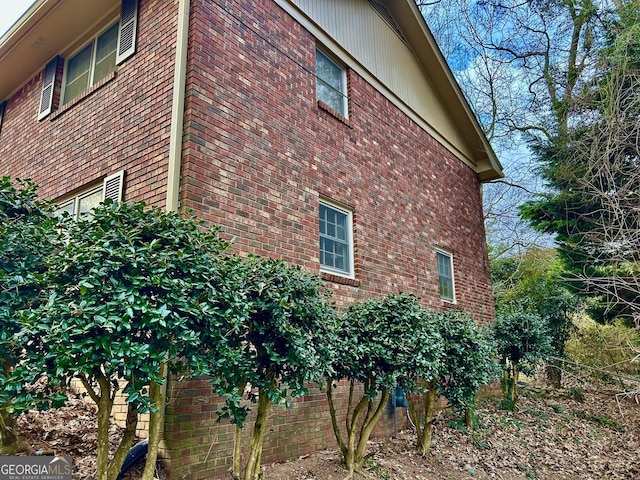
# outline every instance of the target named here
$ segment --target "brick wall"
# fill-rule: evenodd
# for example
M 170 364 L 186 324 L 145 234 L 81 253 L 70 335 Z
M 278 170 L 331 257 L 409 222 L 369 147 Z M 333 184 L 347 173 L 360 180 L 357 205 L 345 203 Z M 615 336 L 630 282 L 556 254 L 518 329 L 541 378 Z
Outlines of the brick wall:
M 349 120 L 345 122 L 317 104 L 315 89 L 315 39 L 272 1 L 200 0 L 192 2 L 182 193 L 182 206 L 198 212 L 207 220 L 224 226 L 227 237 L 235 237 L 235 251 L 280 257 L 319 273 L 318 234 L 318 207 L 320 194 L 354 209 L 356 283 L 352 285 L 328 280 L 338 303 L 344 305 L 361 298 L 400 291 L 417 293 L 429 306 L 441 308 L 437 275 L 436 246 L 453 252 L 458 306 L 470 312 L 479 322 L 492 319 L 493 309 L 478 176 L 353 71 L 348 72 L 349 96 Z
M 315 40 L 309 33 L 271 1 L 199 0 L 192 2 L 181 200 L 183 208 L 192 209 L 209 221 L 223 225 L 227 238 L 235 238 L 234 251 L 284 258 L 319 274 L 318 233 L 318 208 L 321 195 L 353 208 L 356 281 L 345 282 L 334 276 L 323 275 L 339 306 L 359 299 L 401 291 L 417 293 L 430 307 L 443 308 L 438 289 L 436 247 L 453 252 L 458 307 L 469 311 L 479 323 L 491 320 L 493 311 L 479 184 L 475 173 L 455 157 L 352 70 L 348 72 L 349 118 L 347 122 L 317 103 L 315 89 Z M 172 387 L 165 436 L 172 478 L 210 478 L 224 474 L 230 466 L 233 430 L 229 425 L 216 425 L 214 412 L 219 401 L 211 397 L 206 381 Z M 336 448 L 324 394 L 316 390 L 310 395 L 294 402 L 292 410 L 275 409 L 265 445 L 264 462 L 291 459 L 320 448 Z M 376 434 L 389 434 L 393 424 L 391 415 L 385 416 Z
M 211 395 L 208 380 L 191 380 L 183 382 L 170 383 L 168 390 L 167 420 L 165 427 L 165 448 L 161 452 L 172 479 L 182 479 L 227 478 L 226 473 L 232 466 L 233 442 L 235 427 L 227 421 L 217 422 L 215 413 L 223 404 L 219 398 Z M 267 424 L 262 463 L 267 464 L 279 461 L 295 459 L 303 455 L 326 448 L 337 449 L 337 444 L 334 436 L 325 392 L 317 386 L 309 386 L 310 394 L 292 401 L 289 409 L 282 405 L 274 405 Z M 334 400 L 341 428 L 348 400 L 348 384 L 341 382 L 334 391 Z M 390 437 L 393 433 L 393 409 L 387 408 L 371 437 Z M 243 434 L 243 446 L 245 453 L 255 416 L 255 410 L 248 418 Z M 406 408 L 397 408 L 397 426 L 399 430 L 407 427 Z M 363 392 L 361 387 L 356 389 L 356 394 Z
M 125 169 L 125 200 L 144 200 L 149 204 L 164 206 L 166 195 L 166 181 L 177 12 L 177 6 L 172 2 L 164 0 L 141 0 L 137 53 L 118 68 L 116 73 L 41 121 L 37 120 L 43 72 L 38 72 L 9 99 L 0 135 L 0 174 L 31 179 L 41 186 L 40 193 L 44 198 L 55 199 L 100 178 Z
M 114 422 L 124 428 L 126 424 L 127 408 L 126 399 L 127 395 L 123 393 L 124 388 L 127 384 L 122 380 L 119 385 L 120 391 L 115 395 L 114 404 L 111 415 Z M 149 430 L 149 413 L 139 415 L 136 431 L 136 435 L 140 438 L 147 438 Z M 95 406 L 95 402 L 86 394 L 86 390 L 79 379 L 74 379 L 71 383 L 71 387 L 72 391 L 81 394 L 83 401 L 91 405 Z

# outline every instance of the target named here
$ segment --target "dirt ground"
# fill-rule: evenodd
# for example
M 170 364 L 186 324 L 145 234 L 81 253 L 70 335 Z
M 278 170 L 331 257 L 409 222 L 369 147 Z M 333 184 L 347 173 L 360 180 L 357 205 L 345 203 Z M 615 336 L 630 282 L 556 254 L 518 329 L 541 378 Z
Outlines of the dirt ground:
M 431 457 L 423 458 L 415 450 L 415 437 L 412 431 L 400 432 L 397 437 L 370 442 L 364 472 L 355 476 L 356 480 L 387 479 L 437 480 L 482 479 L 640 479 L 640 407 L 635 398 L 616 396 L 620 389 L 605 385 L 554 390 L 530 385 L 524 389 L 516 412 L 508 412 L 499 408 L 499 398 L 481 399 L 477 410 L 478 422 L 473 432 L 465 430 L 451 411 L 440 412 L 435 425 Z M 94 479 L 96 441 L 94 409 L 79 400 L 70 400 L 65 407 L 50 412 L 30 412 L 21 416 L 18 427 L 22 437 L 37 450 L 53 450 L 57 454 L 73 456 L 75 479 Z M 292 461 L 264 466 L 263 480 L 342 480 L 347 476 L 334 449 L 318 452 Z M 139 478 L 139 472 L 128 475 L 128 479 Z M 112 433 L 114 439 L 120 434 L 115 427 Z M 158 471 L 158 478 L 166 477 L 165 472 Z

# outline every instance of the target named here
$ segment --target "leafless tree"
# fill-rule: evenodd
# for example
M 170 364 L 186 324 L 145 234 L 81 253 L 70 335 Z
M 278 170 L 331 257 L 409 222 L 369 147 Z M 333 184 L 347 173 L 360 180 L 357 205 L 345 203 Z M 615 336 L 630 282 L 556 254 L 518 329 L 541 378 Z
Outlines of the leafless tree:
M 516 207 L 542 188 L 535 174 L 535 160 L 526 146 L 532 141 L 541 141 L 567 132 L 572 120 L 574 100 L 593 77 L 598 52 L 602 46 L 603 21 L 611 10 L 615 10 L 617 1 L 599 0 L 480 0 L 417 0 L 418 5 L 489 139 L 505 167 L 506 179 L 485 186 L 484 195 L 486 224 L 491 244 L 501 246 L 501 252 L 537 244 L 549 244 L 550 240 L 535 233 L 519 217 Z
M 579 267 L 575 279 L 589 291 L 603 296 L 608 306 L 640 323 L 640 71 L 632 69 L 612 70 L 598 87 L 595 94 L 586 98 L 584 126 L 571 135 L 559 175 L 578 194 L 578 201 L 572 201 L 566 205 L 566 217 L 572 221 L 565 223 L 567 247 L 577 252 L 575 260 Z

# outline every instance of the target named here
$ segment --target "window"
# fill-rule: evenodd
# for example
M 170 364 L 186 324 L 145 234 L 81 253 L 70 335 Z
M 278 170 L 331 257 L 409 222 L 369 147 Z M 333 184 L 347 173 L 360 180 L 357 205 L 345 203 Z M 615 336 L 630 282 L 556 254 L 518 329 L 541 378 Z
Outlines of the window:
M 103 200 L 108 199 L 118 202 L 122 200 L 122 192 L 124 171 L 120 171 L 114 175 L 109 176 L 103 180 L 102 184 L 85 189 L 75 195 L 60 202 L 55 212 L 56 216 L 62 216 L 65 212 L 75 219 L 91 214 L 91 210 L 98 206 Z
M 453 275 L 453 258 L 451 254 L 443 251 L 437 251 L 438 270 L 439 278 L 439 287 L 441 299 L 450 302 L 455 302 L 454 278 Z
M 56 56 L 47 64 L 43 73 L 42 89 L 37 119 L 42 120 L 51 114 L 58 106 L 59 100 L 64 104 L 79 96 L 83 92 L 107 77 L 116 70 L 116 66 L 121 64 L 135 53 L 139 4 L 138 0 L 122 0 L 121 5 L 120 20 L 90 39 L 84 46 L 65 61 L 61 56 Z M 60 78 L 63 71 L 64 81 Z
M 346 71 L 332 60 L 320 50 L 316 50 L 316 64 L 317 74 L 316 84 L 317 100 L 324 103 L 341 115 L 346 118 L 348 117 L 347 103 L 346 80 Z
M 115 23 L 85 46 L 80 51 L 66 61 L 63 104 L 74 98 L 84 91 L 104 78 L 115 70 L 118 39 L 119 23 Z
M 353 274 L 353 251 L 352 228 L 352 212 L 344 208 L 321 201 L 319 211 L 320 255 L 321 270 L 328 272 L 351 277 Z

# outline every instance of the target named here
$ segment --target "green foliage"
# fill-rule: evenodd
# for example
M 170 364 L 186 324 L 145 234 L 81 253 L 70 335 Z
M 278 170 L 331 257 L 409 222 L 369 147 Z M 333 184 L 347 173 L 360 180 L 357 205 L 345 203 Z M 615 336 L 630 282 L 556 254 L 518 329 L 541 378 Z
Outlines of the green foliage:
M 432 381 L 440 371 L 442 353 L 444 346 L 436 325 L 415 296 L 401 293 L 380 298 L 361 301 L 347 308 L 343 315 L 337 332 L 336 345 L 336 354 L 327 391 L 334 433 L 346 465 L 351 474 L 362 467 L 368 439 L 383 411 L 389 396 L 389 391 L 397 385 L 409 392 L 423 391 L 420 380 Z M 345 439 L 340 429 L 333 397 L 333 380 L 346 379 L 350 383 L 349 404 L 344 423 L 346 427 Z M 361 382 L 365 387 L 362 396 L 356 396 L 355 382 Z
M 564 280 L 566 273 L 564 264 L 554 249 L 544 249 L 532 248 L 522 255 L 496 259 L 491 262 L 492 279 L 498 314 L 506 314 L 519 311 L 527 311 L 537 314 L 543 319 L 552 338 L 552 353 L 559 357 L 563 357 L 565 344 L 574 330 L 573 317 L 581 307 L 581 302 L 578 296 L 574 294 Z
M 532 375 L 537 364 L 550 350 L 550 337 L 542 319 L 536 314 L 524 312 L 516 312 L 509 314 L 498 315 L 493 326 L 493 333 L 500 362 L 504 369 L 509 364 L 517 366 L 520 371 Z
M 201 231 L 199 222 L 155 209 L 147 210 L 144 204 L 107 204 L 93 210 L 93 215 L 65 223 L 66 247 L 50 258 L 45 280 L 50 287 L 47 301 L 27 316 L 20 340 L 29 347 L 19 373 L 23 382 L 32 384 L 43 378 L 50 387 L 67 386 L 73 378 L 83 378 L 94 386 L 98 377 L 106 376 L 114 390 L 118 390 L 118 379 L 126 379 L 125 392 L 129 395 L 127 400 L 142 412 L 151 408 L 146 389 L 150 381 L 163 382 L 159 366 L 168 358 L 172 372 L 188 366 L 199 372 L 202 362 L 199 356 L 204 333 L 216 327 L 221 328 L 222 317 L 214 311 L 212 275 L 216 268 L 215 258 L 226 247 L 214 231 Z M 17 387 L 30 398 L 24 385 Z
M 498 375 L 499 369 L 494 359 L 496 355 L 493 339 L 488 332 L 482 332 L 470 316 L 460 311 L 439 312 L 428 310 L 426 314 L 429 324 L 436 328 L 442 339 L 444 346 L 437 373 L 432 378 L 423 377 L 427 389 L 419 396 L 409 397 L 408 412 L 416 427 L 418 451 L 427 456 L 431 445 L 432 429 L 436 411 L 436 403 L 438 395 L 445 397 L 451 406 L 464 415 L 466 427 L 473 428 L 475 397 L 481 386 L 487 384 Z
M 489 332 L 483 332 L 469 315 L 463 312 L 437 312 L 433 311 L 429 314 L 433 323 L 438 326 L 440 334 L 444 342 L 444 347 L 441 366 L 438 373 L 437 387 L 440 395 L 444 396 L 455 409 L 462 412 L 474 408 L 476 394 L 481 386 L 489 384 L 492 380 L 498 377 L 499 368 L 494 359 L 496 355 L 494 342 Z
M 149 458 L 157 449 L 159 423 L 165 405 L 160 389 L 167 372 L 205 373 L 205 362 L 215 346 L 215 336 L 209 332 L 228 332 L 228 322 L 217 307 L 215 298 L 218 258 L 227 245 L 219 239 L 215 230 L 205 232 L 199 222 L 155 209 L 146 209 L 145 204 L 114 204 L 108 201 L 77 221 L 67 218 L 61 225 L 66 243 L 64 247 L 46 256 L 42 281 L 47 288 L 41 305 L 23 313 L 17 339 L 25 347 L 7 388 L 17 408 L 45 408 L 61 403 L 72 380 L 79 379 L 98 408 L 98 434 L 97 477 L 101 480 L 115 480 L 133 440 L 139 413 L 152 410 Z M 108 436 L 114 398 L 123 380 L 128 405 L 126 428 L 114 456 L 110 461 Z M 154 460 L 145 467 L 145 475 L 153 468 Z
M 573 409 L 570 413 L 578 418 L 586 420 L 597 424 L 620 432 L 626 432 L 626 427 L 620 424 L 615 420 L 605 415 L 593 414 L 583 410 Z
M 607 325 L 600 325 L 592 321 L 582 325 L 574 334 L 567 344 L 567 352 L 570 358 L 580 365 L 584 365 L 598 369 L 600 371 L 592 371 L 593 375 L 599 378 L 605 378 L 608 371 L 612 374 L 621 373 L 636 375 L 640 372 L 638 364 L 632 361 L 637 355 L 637 350 L 640 346 L 640 335 L 637 329 L 628 327 L 624 322 L 620 321 Z
M 45 258 L 56 246 L 56 228 L 57 221 L 50 216 L 51 210 L 50 204 L 37 200 L 37 186 L 29 181 L 14 180 L 4 176 L 0 181 L 0 360 L 0 376 L 2 376 L 2 368 L 8 366 L 16 354 L 16 347 L 23 347 L 19 342 L 16 346 L 15 335 L 19 329 L 19 313 L 32 308 L 38 300 L 38 294 L 42 286 L 42 274 L 46 271 Z
M 365 383 L 370 387 L 366 394 L 372 398 L 380 389 L 389 389 L 396 385 L 411 393 L 419 388 L 417 379 L 431 379 L 437 376 L 440 369 L 443 344 L 434 318 L 428 315 L 415 296 L 401 293 L 380 298 L 361 301 L 348 307 L 343 316 L 339 327 L 336 348 L 338 354 L 334 362 L 335 379 L 343 378 Z
M 503 372 L 502 384 L 503 394 L 503 405 L 510 410 L 515 410 L 518 397 L 518 383 L 520 371 L 531 375 L 539 361 L 551 351 L 551 338 L 541 317 L 535 314 L 527 312 L 514 312 L 516 313 L 498 315 L 493 330 L 500 362 Z
M 22 448 L 12 426 L 14 422 L 12 414 L 14 408 L 11 404 L 13 394 L 6 384 L 24 347 L 17 334 L 20 329 L 20 315 L 37 306 L 43 284 L 42 277 L 46 269 L 45 257 L 57 248 L 59 236 L 56 230 L 57 221 L 51 217 L 51 205 L 37 199 L 37 188 L 32 182 L 2 177 L 0 181 L 0 453 L 11 454 Z
M 640 47 L 638 22 L 640 5 L 638 0 L 618 2 L 614 15 L 606 16 L 605 43 L 599 50 L 599 64 L 587 70 L 594 76 L 572 100 L 572 122 L 566 132 L 533 146 L 541 166 L 540 171 L 547 184 L 547 192 L 532 199 L 521 207 L 521 214 L 535 229 L 555 235 L 559 253 L 566 262 L 574 280 L 574 288 L 583 295 L 597 299 L 603 305 L 593 310 L 599 314 L 599 321 L 607 322 L 620 317 L 635 318 L 640 310 L 637 300 L 640 296 L 636 279 L 640 271 L 640 245 L 636 231 L 640 222 L 637 210 L 640 176 L 637 169 L 639 159 L 637 118 L 640 113 Z
M 299 266 L 288 266 L 283 261 L 253 257 L 244 258 L 230 257 L 221 265 L 220 280 L 216 296 L 219 308 L 231 325 L 226 330 L 212 329 L 216 354 L 211 356 L 208 367 L 214 391 L 226 398 L 226 405 L 218 414 L 219 418 L 228 418 L 237 426 L 234 450 L 233 478 L 259 479 L 262 448 L 265 431 L 265 423 L 272 405 L 286 401 L 289 396 L 298 397 L 307 393 L 305 382 L 319 381 L 328 371 L 334 338 L 336 316 L 329 302 L 329 296 L 318 277 L 305 273 Z M 257 412 L 243 474 L 241 464 L 241 431 L 252 404 L 257 402 Z M 243 402 L 246 395 L 250 403 Z
M 252 402 L 257 401 L 256 391 L 266 387 L 270 401 L 279 404 L 289 396 L 298 397 L 308 393 L 304 383 L 317 381 L 326 375 L 331 356 L 336 317 L 330 302 L 330 293 L 324 288 L 318 277 L 305 272 L 298 266 L 290 266 L 280 260 L 268 259 L 251 256 L 247 258 L 233 257 L 226 258 L 220 270 L 220 282 L 216 296 L 220 308 L 232 327 L 223 337 L 217 339 L 217 355 L 209 366 L 214 390 L 227 398 L 227 406 L 220 416 L 242 426 L 250 407 L 242 403 L 243 397 L 238 388 L 248 384 L 254 389 L 248 394 Z

